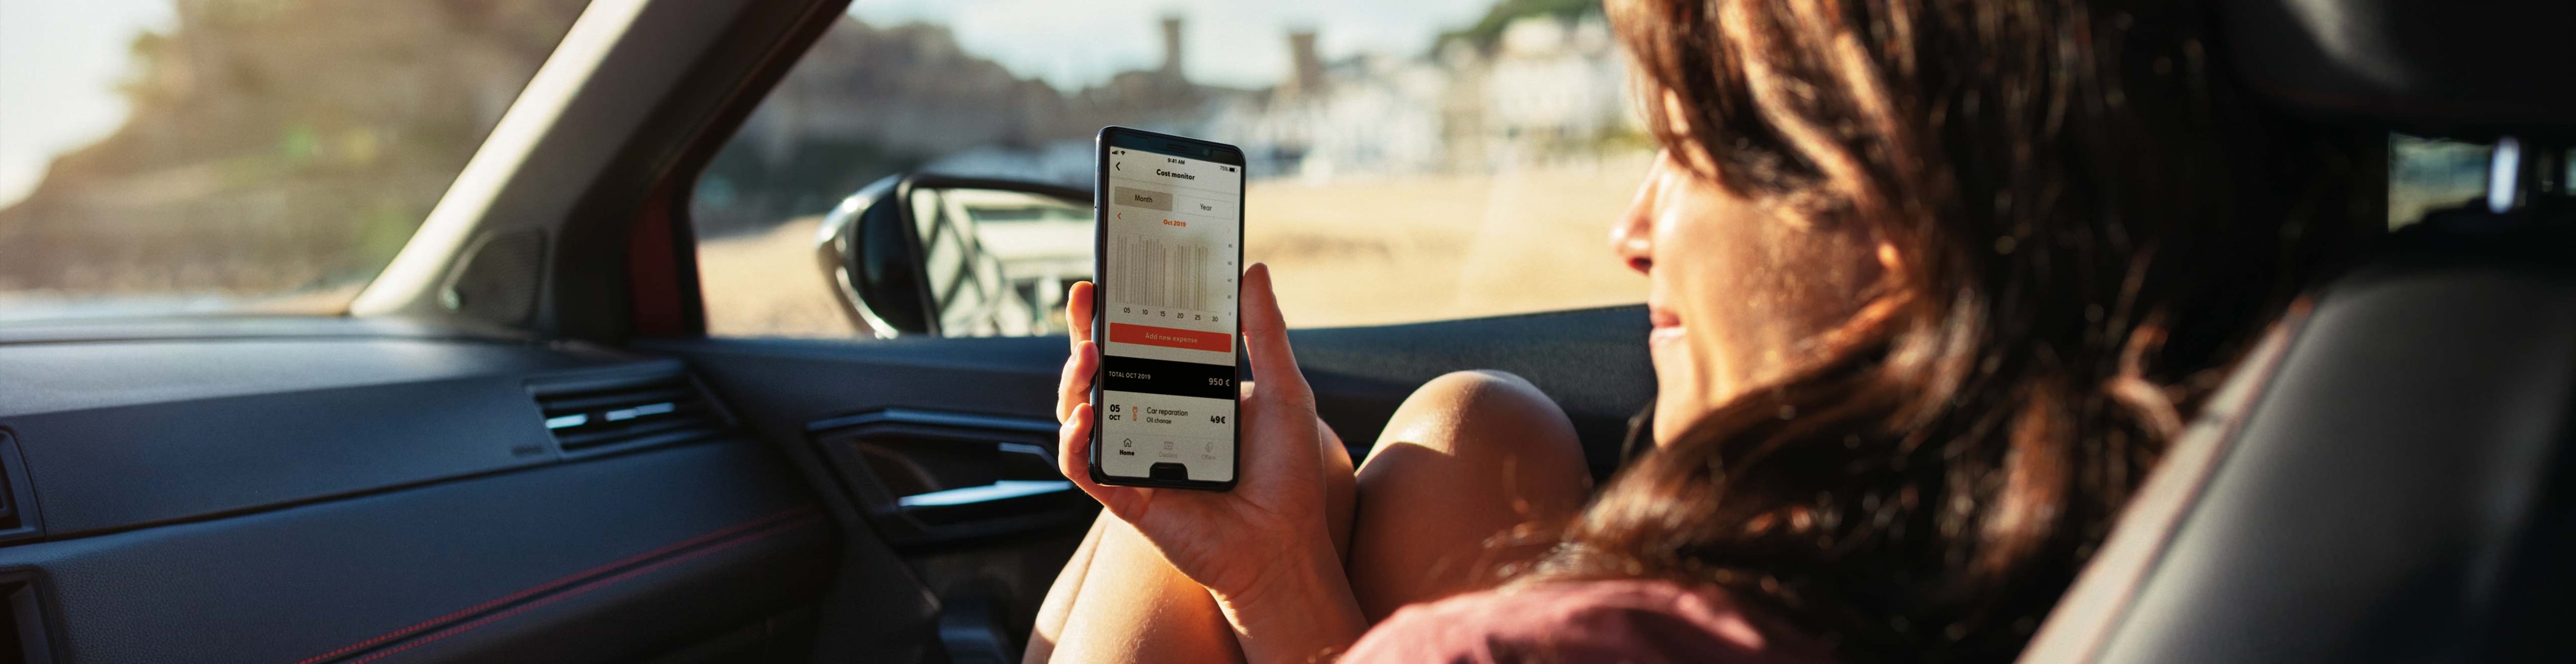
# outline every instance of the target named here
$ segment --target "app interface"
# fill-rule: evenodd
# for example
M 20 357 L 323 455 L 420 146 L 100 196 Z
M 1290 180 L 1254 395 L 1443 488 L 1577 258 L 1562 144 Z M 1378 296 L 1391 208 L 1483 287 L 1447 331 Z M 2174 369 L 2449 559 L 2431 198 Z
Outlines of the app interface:
M 1192 481 L 1229 481 L 1234 473 L 1235 379 L 1242 167 L 1134 148 L 1111 147 L 1107 158 L 1106 241 L 1100 290 L 1103 319 L 1099 439 L 1094 453 L 1105 475 L 1149 478 L 1158 464 L 1178 464 Z

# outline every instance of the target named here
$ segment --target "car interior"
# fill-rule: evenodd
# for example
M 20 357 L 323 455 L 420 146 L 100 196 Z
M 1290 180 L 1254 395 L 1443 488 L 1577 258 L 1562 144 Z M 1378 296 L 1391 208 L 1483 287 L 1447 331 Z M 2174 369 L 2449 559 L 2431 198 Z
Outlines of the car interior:
M 394 262 L 340 317 L 206 316 L 0 324 L 0 612 L 0 662 L 1016 662 L 1042 596 L 1100 508 L 1056 475 L 1053 389 L 1067 354 L 1062 336 L 954 336 L 937 331 L 1029 324 L 1009 285 L 982 279 L 973 260 L 934 275 L 924 253 L 960 232 L 911 205 L 917 191 L 987 190 L 1087 207 L 1091 192 L 1042 183 L 904 175 L 859 192 L 828 218 L 815 252 L 847 311 L 892 337 L 865 341 L 710 336 L 688 215 L 691 181 L 849 2 L 842 0 L 597 0 L 586 9 Z M 2369 259 L 2308 297 L 2194 424 L 2023 658 L 2024 662 L 2571 661 L 2576 649 L 2563 628 L 2576 612 L 2576 427 L 2576 208 L 2570 205 L 2569 145 L 2576 145 L 2576 76 L 2558 39 L 2576 11 L 2565 3 L 2251 0 L 2226 4 L 2222 19 L 2235 67 L 2266 97 L 2320 122 L 2363 123 L 2406 134 L 2496 144 L 2489 196 L 2391 232 Z M 1454 369 L 1500 369 L 1525 377 L 1566 409 L 1598 479 L 1615 471 L 1635 413 L 1654 395 L 1642 305 L 1430 322 L 1295 330 L 1290 336 L 1326 420 L 1359 458 L 1412 387 Z

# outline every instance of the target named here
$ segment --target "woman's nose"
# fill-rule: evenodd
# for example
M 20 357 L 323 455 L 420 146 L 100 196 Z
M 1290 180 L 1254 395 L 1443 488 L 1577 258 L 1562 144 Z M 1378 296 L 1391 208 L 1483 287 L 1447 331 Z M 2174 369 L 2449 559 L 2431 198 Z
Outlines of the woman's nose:
M 1630 268 L 1642 274 L 1650 271 L 1652 263 L 1652 228 L 1657 185 L 1664 168 L 1664 160 L 1659 158 L 1640 186 L 1630 205 L 1614 221 L 1609 236 L 1611 252 Z

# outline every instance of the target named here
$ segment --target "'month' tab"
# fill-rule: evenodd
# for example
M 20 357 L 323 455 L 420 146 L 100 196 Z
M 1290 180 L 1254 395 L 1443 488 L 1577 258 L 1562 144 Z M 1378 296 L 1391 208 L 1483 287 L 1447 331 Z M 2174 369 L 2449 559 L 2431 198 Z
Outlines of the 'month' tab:
M 1173 211 L 1173 195 L 1168 192 L 1121 186 L 1114 189 L 1116 195 L 1113 199 L 1113 203 L 1128 206 L 1160 211 Z

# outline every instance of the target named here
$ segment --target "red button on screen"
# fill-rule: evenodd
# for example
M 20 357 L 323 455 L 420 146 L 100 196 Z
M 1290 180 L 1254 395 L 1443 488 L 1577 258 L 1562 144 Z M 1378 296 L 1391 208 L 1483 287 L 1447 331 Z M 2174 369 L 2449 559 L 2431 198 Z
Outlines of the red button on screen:
M 1111 323 L 1109 340 L 1115 342 L 1217 352 L 1229 352 L 1232 348 L 1233 342 L 1230 334 L 1142 325 Z

